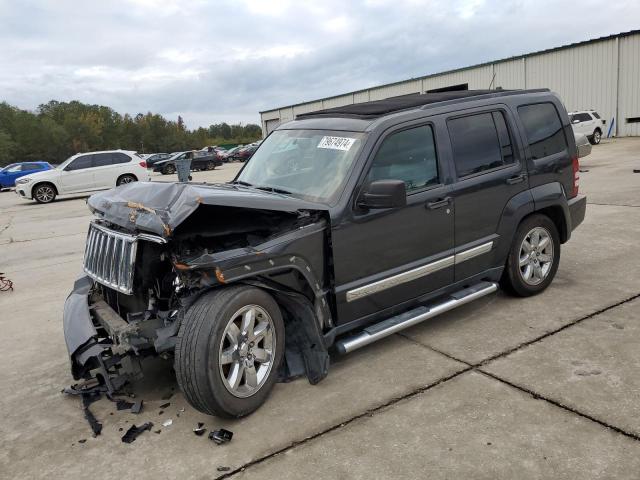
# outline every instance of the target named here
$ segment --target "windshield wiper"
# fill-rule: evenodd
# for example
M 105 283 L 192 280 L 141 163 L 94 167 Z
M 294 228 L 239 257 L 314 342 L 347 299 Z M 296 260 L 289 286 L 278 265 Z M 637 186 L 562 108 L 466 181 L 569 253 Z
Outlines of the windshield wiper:
M 237 180 L 230 183 L 235 184 L 237 184 L 250 187 L 254 187 L 253 186 L 251 183 L 243 181 Z
M 273 193 L 277 193 L 286 195 L 290 195 L 293 193 L 286 190 L 268 186 L 255 186 L 256 189 L 273 192 Z

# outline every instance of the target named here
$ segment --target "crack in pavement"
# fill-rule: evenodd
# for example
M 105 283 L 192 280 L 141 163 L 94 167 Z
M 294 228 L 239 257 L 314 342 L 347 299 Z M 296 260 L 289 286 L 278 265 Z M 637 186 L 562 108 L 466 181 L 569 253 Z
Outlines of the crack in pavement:
M 516 384 L 481 369 L 485 364 L 524 348 L 582 322 L 632 301 L 640 297 L 639 293 L 589 314 L 526 342 L 476 363 L 470 363 L 411 338 L 400 332 L 395 335 L 467 366 L 459 371 L 398 397 L 392 399 L 382 404 L 367 410 L 348 419 L 288 445 L 268 454 L 246 463 L 235 469 L 217 477 L 216 480 L 229 478 L 249 468 L 316 439 L 326 434 L 348 425 L 364 417 L 373 415 L 390 406 L 428 391 L 461 375 L 470 371 L 474 371 L 498 381 L 527 394 L 537 400 L 545 401 L 557 407 L 598 424 L 615 432 L 640 442 L 640 436 L 609 424 L 597 418 L 556 401 L 527 388 Z
M 388 407 L 396 404 L 404 400 L 412 398 L 474 369 L 471 367 L 466 367 L 454 373 L 400 396 L 394 398 L 384 403 L 366 410 L 339 423 L 306 437 L 301 440 L 297 440 L 282 448 L 251 461 L 235 469 L 215 478 L 217 480 L 228 478 L 249 468 L 288 451 L 338 429 L 346 426 L 364 417 L 371 416 Z
M 13 215 L 9 215 L 9 218 L 6 224 L 0 227 L 0 235 L 9 228 L 11 227 L 14 216 Z
M 640 205 L 619 204 L 604 203 L 588 202 L 587 202 L 588 205 L 607 206 L 627 207 L 636 208 L 640 208 Z

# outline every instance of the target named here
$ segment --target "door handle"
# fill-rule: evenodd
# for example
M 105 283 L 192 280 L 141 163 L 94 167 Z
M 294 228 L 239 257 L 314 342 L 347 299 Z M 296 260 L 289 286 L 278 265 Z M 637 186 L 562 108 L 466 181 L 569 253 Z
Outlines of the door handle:
M 511 185 L 519 183 L 525 180 L 526 178 L 526 174 L 521 174 L 516 176 L 508 178 L 506 181 L 506 183 Z
M 427 202 L 426 207 L 431 210 L 433 210 L 447 206 L 451 201 L 451 197 L 445 197 L 442 199 L 431 202 Z

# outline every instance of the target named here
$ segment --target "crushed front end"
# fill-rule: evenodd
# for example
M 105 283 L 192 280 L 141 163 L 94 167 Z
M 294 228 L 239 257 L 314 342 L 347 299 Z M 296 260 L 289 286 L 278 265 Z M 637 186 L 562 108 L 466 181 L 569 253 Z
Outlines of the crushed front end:
M 95 221 L 90 224 L 84 256 L 84 276 L 77 280 L 65 303 L 63 321 L 65 338 L 71 361 L 72 374 L 76 380 L 95 378 L 111 393 L 118 390 L 130 379 L 141 374 L 140 359 L 148 355 L 162 354 L 173 349 L 179 323 L 180 301 L 176 295 L 176 280 L 166 248 L 167 241 L 159 236 L 147 234 L 132 235 L 112 225 L 107 227 L 103 222 Z

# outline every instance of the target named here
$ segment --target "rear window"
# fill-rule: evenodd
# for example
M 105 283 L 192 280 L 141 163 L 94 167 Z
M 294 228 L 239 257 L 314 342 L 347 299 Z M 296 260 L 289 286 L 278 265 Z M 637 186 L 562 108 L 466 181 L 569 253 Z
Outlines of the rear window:
M 523 124 L 527 136 L 531 154 L 534 159 L 538 159 L 565 151 L 567 148 L 567 144 L 558 112 L 552 103 L 541 103 L 539 104 L 525 105 L 518 107 L 518 113 Z
M 593 111 L 594 112 L 591 112 L 593 116 L 597 119 L 600 119 L 601 118 L 599 114 L 597 112 Z
M 514 162 L 512 143 L 509 134 L 502 112 L 487 112 L 448 120 L 447 123 L 452 145 L 456 170 L 459 177 L 463 177 L 500 167 Z

